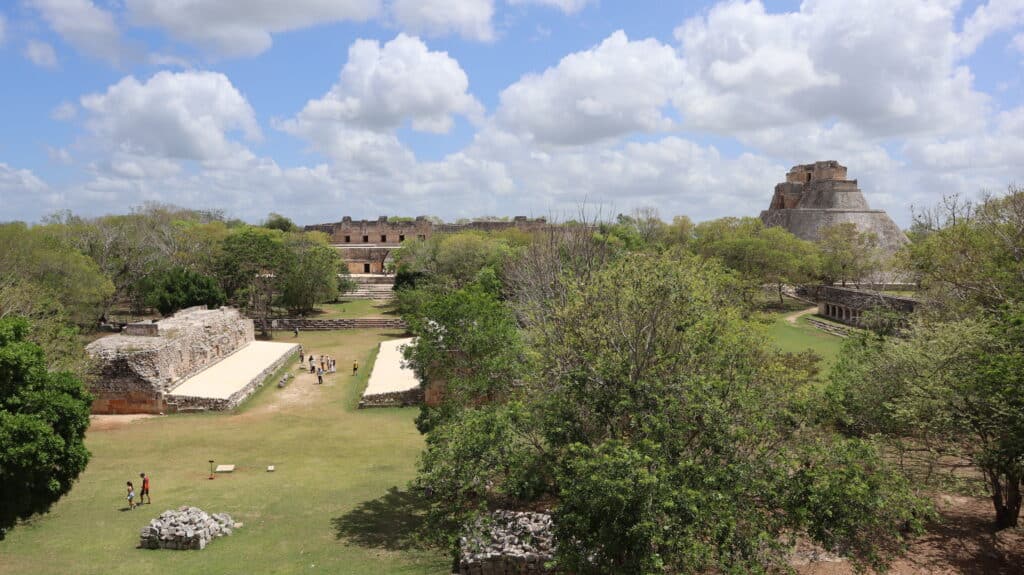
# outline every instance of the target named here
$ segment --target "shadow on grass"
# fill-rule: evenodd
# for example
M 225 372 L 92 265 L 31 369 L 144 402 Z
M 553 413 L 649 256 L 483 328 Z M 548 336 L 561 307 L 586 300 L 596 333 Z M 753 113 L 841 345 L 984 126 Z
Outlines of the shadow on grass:
M 396 487 L 391 487 L 385 495 L 379 498 L 364 502 L 350 512 L 331 520 L 337 539 L 344 539 L 363 547 L 393 550 L 406 550 L 425 547 L 417 538 L 417 534 L 424 525 L 426 510 L 425 502 L 417 494 L 407 491 L 401 491 Z

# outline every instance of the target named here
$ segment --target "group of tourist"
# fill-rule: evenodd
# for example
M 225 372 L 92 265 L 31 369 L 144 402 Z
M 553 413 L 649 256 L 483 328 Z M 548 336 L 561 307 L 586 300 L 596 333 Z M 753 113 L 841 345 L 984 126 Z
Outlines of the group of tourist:
M 325 373 L 336 373 L 336 359 L 326 355 L 320 355 L 318 360 L 311 352 L 308 356 L 309 369 L 309 373 L 317 375 L 317 384 L 323 384 L 323 377 Z M 307 360 L 302 347 L 300 345 L 299 350 L 300 366 L 303 366 Z M 354 377 L 358 371 L 358 361 L 354 359 L 352 374 Z
M 138 503 L 135 502 L 135 489 L 132 481 L 127 481 L 127 493 L 128 509 L 132 510 L 139 505 L 146 503 L 151 504 L 150 491 L 150 481 L 148 475 L 144 472 L 138 474 L 142 480 L 141 491 Z

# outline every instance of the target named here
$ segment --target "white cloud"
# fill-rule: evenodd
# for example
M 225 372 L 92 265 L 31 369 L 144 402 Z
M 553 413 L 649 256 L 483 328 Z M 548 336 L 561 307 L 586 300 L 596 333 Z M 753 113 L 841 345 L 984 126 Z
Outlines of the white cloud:
M 1024 0 L 989 0 L 988 2 L 977 7 L 973 13 L 965 21 L 960 35 L 958 49 L 961 55 L 967 56 L 973 53 L 988 37 L 997 32 L 1014 28 L 1024 22 Z
M 76 48 L 90 55 L 104 59 L 115 64 L 120 62 L 123 58 L 120 32 L 112 14 L 98 7 L 90 0 L 26 0 L 40 12 L 43 18 L 55 32 Z
M 728 134 L 742 134 L 749 131 L 807 122 L 828 123 L 836 120 L 852 124 L 868 137 L 889 137 L 921 132 L 941 133 L 959 130 L 979 121 L 987 111 L 988 97 L 973 90 L 971 72 L 956 63 L 953 27 L 955 2 L 869 0 L 853 3 L 836 0 L 817 0 L 803 3 L 799 12 L 768 14 L 760 1 L 718 4 L 706 15 L 690 19 L 675 31 L 688 75 L 675 99 L 688 127 Z
M 581 144 L 620 136 L 637 131 L 654 132 L 672 129 L 674 123 L 662 111 L 682 80 L 682 67 L 672 48 L 654 40 L 630 41 L 624 32 L 618 30 L 594 48 L 566 56 L 555 66 L 538 75 L 526 75 L 501 93 L 497 118 L 506 129 L 529 135 L 538 142 L 564 145 Z
M 420 39 L 401 34 L 382 46 L 375 40 L 358 40 L 349 48 L 349 58 L 342 70 L 338 81 L 323 98 L 311 100 L 295 118 L 277 124 L 281 129 L 309 140 L 318 148 L 336 157 L 372 159 L 393 154 L 406 155 L 393 131 L 408 121 L 415 130 L 444 134 L 452 128 L 454 115 L 462 115 L 474 120 L 482 116 L 483 108 L 468 91 L 470 81 L 458 62 L 443 52 L 430 51 Z
M 272 45 L 272 34 L 323 24 L 345 21 L 364 21 L 378 16 L 381 10 L 381 0 L 291 0 L 284 2 L 277 0 L 247 0 L 243 2 L 228 2 L 221 0 L 125 0 L 130 19 L 136 24 L 163 28 L 176 38 L 195 44 L 224 56 L 254 56 L 266 50 Z
M 593 0 L 507 0 L 510 5 L 520 5 L 531 4 L 542 5 L 556 8 L 567 14 L 573 14 L 580 11 L 588 4 L 593 2 Z
M 1014 36 L 1011 42 L 1011 44 L 1016 50 L 1022 54 L 1024 54 L 1024 33 L 1021 33 Z
M 240 131 L 250 139 L 260 138 L 260 131 L 251 107 L 245 98 L 223 74 L 211 72 L 186 72 L 174 73 L 162 71 L 142 83 L 130 76 L 109 87 L 105 93 L 88 95 L 81 98 L 81 107 L 91 115 L 85 125 L 110 150 L 140 156 L 202 161 L 222 161 L 247 151 L 241 144 L 229 138 L 229 132 Z
M 1010 110 L 999 113 L 994 119 L 991 126 L 981 126 L 971 134 L 943 139 L 913 140 L 907 143 L 907 155 L 925 168 L 946 172 L 961 170 L 981 170 L 1005 173 L 1007 178 L 1020 177 L 1019 166 L 1024 165 L 1024 105 Z
M 29 40 L 26 45 L 24 50 L 24 54 L 27 59 L 37 66 L 48 68 L 55 68 L 58 62 L 56 53 L 51 45 L 45 42 L 34 40 Z
M 53 120 L 64 121 L 74 119 L 77 114 L 77 108 L 74 103 L 68 101 L 64 101 L 52 110 L 50 115 Z
M 454 33 L 471 40 L 488 41 L 495 39 L 492 21 L 494 11 L 494 0 L 391 0 L 391 16 L 402 30 L 429 36 L 440 36 Z
M 56 207 L 56 197 L 50 187 L 30 170 L 14 168 L 0 161 L 0 203 L 5 207 L 0 216 L 0 222 L 12 219 L 26 219 L 28 214 L 34 214 L 36 218 Z
M 47 153 L 51 161 L 62 164 L 72 164 L 73 159 L 69 152 L 64 148 L 56 148 L 47 146 Z

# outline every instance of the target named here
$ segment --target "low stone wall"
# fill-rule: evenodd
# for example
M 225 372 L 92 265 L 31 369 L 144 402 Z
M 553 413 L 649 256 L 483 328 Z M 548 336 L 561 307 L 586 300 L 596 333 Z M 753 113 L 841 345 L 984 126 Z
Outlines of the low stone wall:
M 843 337 L 847 337 L 856 330 L 855 328 L 842 326 L 827 322 L 818 320 L 808 317 L 806 322 L 816 328 L 836 336 Z
M 202 550 L 214 538 L 232 534 L 233 530 L 238 526 L 228 514 L 224 513 L 210 515 L 198 507 L 183 506 L 176 510 L 167 510 L 140 531 L 139 548 L 151 549 Z
M 424 391 L 420 388 L 397 392 L 383 393 L 363 396 L 358 405 L 358 409 L 382 407 L 403 407 L 417 405 L 423 403 L 424 397 Z
M 283 318 L 270 320 L 270 330 L 293 331 L 297 326 L 300 331 L 327 331 L 353 329 L 393 329 L 405 331 L 408 325 L 400 318 L 362 318 L 340 319 L 292 318 Z M 262 329 L 262 322 L 257 323 Z
M 228 399 L 173 395 L 173 391 L 165 397 L 166 412 L 224 411 L 234 409 L 255 392 L 273 374 L 292 358 L 297 356 L 299 345 L 295 343 L 289 352 L 282 356 L 263 370 L 242 388 L 234 393 Z
M 499 510 L 475 524 L 460 538 L 459 575 L 539 575 L 556 573 L 545 564 L 553 559 L 556 547 L 553 536 L 552 516 L 544 513 L 522 512 Z

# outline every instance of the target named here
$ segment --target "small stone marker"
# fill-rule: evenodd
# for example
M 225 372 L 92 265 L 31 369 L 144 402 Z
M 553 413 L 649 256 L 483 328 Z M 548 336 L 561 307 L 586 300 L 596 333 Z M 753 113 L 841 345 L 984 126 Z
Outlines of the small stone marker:
M 231 464 L 224 464 L 220 465 L 217 465 L 215 471 L 217 473 L 232 473 L 235 469 L 235 465 Z
M 266 470 L 268 471 L 266 472 L 274 472 L 275 470 L 275 466 L 273 465 L 268 465 Z

